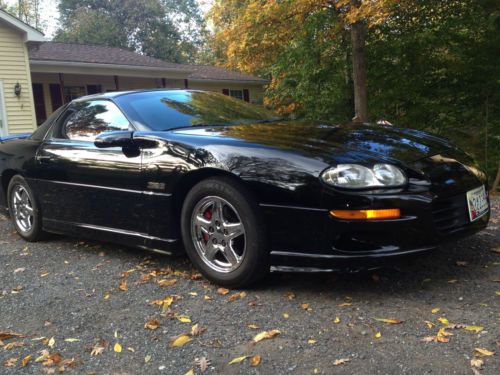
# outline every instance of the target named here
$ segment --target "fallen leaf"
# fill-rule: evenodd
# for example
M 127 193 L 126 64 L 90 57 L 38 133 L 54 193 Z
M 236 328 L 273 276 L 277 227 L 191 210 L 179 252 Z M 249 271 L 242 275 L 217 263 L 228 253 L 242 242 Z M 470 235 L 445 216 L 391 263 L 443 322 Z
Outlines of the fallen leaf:
M 160 286 L 161 286 L 165 287 L 175 285 L 177 283 L 177 279 L 164 279 L 157 282 Z
M 203 328 L 198 325 L 200 324 L 196 324 L 192 326 L 191 331 L 191 336 L 193 336 L 193 337 L 201 335 L 205 330 L 206 332 L 206 328 Z
M 437 319 L 444 325 L 448 325 L 449 323 L 448 319 L 440 317 L 440 318 Z
M 7 340 L 15 337 L 19 337 L 20 338 L 25 336 L 23 335 L 18 333 L 6 331 L 2 332 L 0 332 L 0 340 Z
M 470 331 L 479 332 L 483 330 L 484 328 L 480 326 L 465 326 L 464 329 Z
M 15 366 L 18 360 L 18 358 L 11 358 L 7 359 L 4 363 L 4 366 L 8 368 L 13 367 Z
M 292 300 L 296 298 L 296 295 L 292 292 L 287 292 L 286 295 L 285 295 L 288 300 Z
M 237 364 L 242 362 L 246 359 L 250 357 L 251 356 L 246 355 L 244 356 L 237 357 L 231 360 L 228 364 L 228 365 Z
M 281 333 L 279 330 L 275 329 L 267 331 L 264 331 L 258 334 L 253 338 L 253 342 L 256 343 L 257 343 L 265 339 L 269 339 L 272 338 Z
M 446 327 L 445 327 L 438 329 L 437 337 L 442 337 L 453 336 L 453 334 L 447 331 L 446 332 Z
M 41 355 L 35 359 L 35 363 L 39 363 L 44 361 L 48 359 L 49 355 L 49 351 L 45 349 L 41 351 Z
M 149 363 L 150 362 L 152 357 L 150 356 L 152 355 L 146 355 L 144 359 L 145 363 Z
M 430 330 L 435 324 L 431 322 L 426 320 L 427 321 L 424 321 Z
M 314 339 L 309 339 L 308 342 L 308 344 L 312 345 L 316 343 L 317 341 Z
M 26 356 L 26 357 L 22 359 L 21 366 L 23 367 L 27 366 L 31 359 L 31 355 L 30 355 Z
M 336 317 L 333 321 L 334 324 L 336 324 L 340 323 L 340 318 L 338 317 Z
M 45 272 L 41 274 L 40 277 L 45 277 L 49 275 L 49 272 Z
M 225 288 L 220 287 L 222 288 L 217 289 L 217 293 L 221 295 L 227 295 L 229 292 L 229 290 Z
M 474 351 L 474 355 L 481 357 L 484 356 L 491 356 L 495 355 L 495 352 L 487 350 L 488 349 L 479 348 L 475 348 Z
M 435 308 L 430 311 L 434 314 L 438 313 L 441 309 L 439 308 Z
M 449 342 L 449 339 L 446 337 L 432 336 L 429 336 L 422 338 L 421 341 L 427 343 L 434 342 L 445 343 Z
M 260 328 L 256 325 L 254 324 L 250 324 L 246 326 L 250 329 L 256 329 Z
M 201 373 L 202 373 L 206 372 L 209 367 L 211 363 L 211 361 L 205 357 L 200 357 L 202 358 L 195 358 L 195 365 L 199 368 Z
M 243 291 L 244 292 L 236 293 L 232 295 L 228 298 L 227 302 L 232 302 L 239 299 L 244 299 L 242 298 L 246 297 L 247 293 Z
M 306 311 L 311 311 L 312 309 L 311 310 L 310 305 L 309 303 L 305 303 L 301 305 L 301 308 Z
M 190 369 L 189 371 L 184 374 L 186 375 L 195 375 L 194 369 Z
M 147 329 L 153 330 L 157 329 L 160 325 L 160 323 L 159 321 L 155 319 L 152 319 L 146 322 L 144 327 Z
M 126 281 L 121 281 L 119 285 L 119 290 L 123 291 L 127 291 L 128 290 L 128 286 Z
M 67 342 L 71 342 L 70 343 L 82 341 L 80 339 L 74 338 L 68 338 L 63 341 Z
M 204 300 L 212 300 L 212 298 L 208 295 L 204 295 Z
M 347 307 L 352 306 L 352 303 L 346 302 L 341 304 L 337 305 L 340 307 Z
M 381 332 L 378 332 L 374 335 L 376 336 L 374 337 L 378 339 L 382 337 L 382 336 Z
M 261 356 L 257 354 L 252 357 L 251 357 L 250 361 L 250 365 L 253 367 L 257 367 L 261 362 Z
M 97 344 L 92 348 L 91 352 L 91 356 L 97 356 L 102 354 L 105 348 L 104 347 Z
M 341 358 L 343 359 L 338 359 L 333 362 L 333 364 L 334 366 L 343 365 L 350 361 L 350 359 L 348 358 Z
M 14 270 L 14 274 L 21 272 L 24 272 L 25 270 L 25 268 L 18 268 Z
M 189 316 L 182 315 L 178 315 L 177 317 L 176 315 L 177 320 L 178 320 L 183 323 L 191 323 L 191 320 Z
M 51 337 L 48 342 L 47 345 L 51 348 L 53 348 L 55 344 L 55 340 L 54 337 Z
M 464 261 L 456 261 L 456 265 L 460 267 L 466 267 L 468 264 L 468 262 Z
M 181 334 L 181 335 L 175 337 L 171 339 L 170 343 L 170 347 L 178 347 L 182 346 L 191 341 L 191 337 L 190 336 L 185 334 Z
M 188 294 L 192 296 L 198 296 L 198 293 L 196 292 L 189 292 Z
M 483 366 L 484 362 L 482 359 L 478 358 L 472 358 L 470 362 L 471 366 L 479 369 Z
M 62 358 L 60 354 L 58 353 L 50 353 L 42 363 L 43 366 L 48 367 L 55 365 L 57 365 L 61 362 Z
M 378 318 L 373 318 L 374 320 L 388 324 L 400 324 L 404 322 L 398 319 L 394 319 Z
M 122 352 L 122 348 L 121 344 L 117 343 L 113 346 L 115 347 L 113 348 L 116 353 L 120 353 Z
M 447 283 L 455 283 L 459 281 L 456 279 L 451 279 L 447 281 L 449 282 Z
M 26 345 L 22 342 L 16 342 L 9 343 L 4 346 L 4 350 L 12 350 L 12 349 L 25 346 Z

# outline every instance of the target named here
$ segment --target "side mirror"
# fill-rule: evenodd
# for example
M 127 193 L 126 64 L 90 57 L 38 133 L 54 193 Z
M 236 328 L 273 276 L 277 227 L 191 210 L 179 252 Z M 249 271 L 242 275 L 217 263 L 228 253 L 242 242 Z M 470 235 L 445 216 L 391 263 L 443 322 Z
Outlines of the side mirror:
M 126 147 L 130 147 L 134 146 L 133 133 L 132 131 L 116 131 L 114 132 L 108 132 L 100 134 L 94 141 L 94 145 L 98 148 Z

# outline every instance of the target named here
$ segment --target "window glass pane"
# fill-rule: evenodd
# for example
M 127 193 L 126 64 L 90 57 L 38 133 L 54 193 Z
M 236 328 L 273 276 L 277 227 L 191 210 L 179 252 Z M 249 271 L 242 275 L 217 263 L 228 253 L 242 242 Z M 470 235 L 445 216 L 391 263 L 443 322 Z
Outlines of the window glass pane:
M 86 95 L 86 90 L 84 86 L 64 86 L 64 90 L 65 102 L 67 103 L 73 100 Z
M 230 96 L 238 99 L 243 100 L 244 96 L 243 95 L 243 90 L 230 90 Z
M 64 133 L 68 139 L 79 140 L 92 141 L 100 134 L 106 132 L 125 130 L 129 129 L 129 122 L 119 109 L 112 103 L 108 101 L 90 101 L 75 104 L 76 110 L 67 120 L 64 126 Z

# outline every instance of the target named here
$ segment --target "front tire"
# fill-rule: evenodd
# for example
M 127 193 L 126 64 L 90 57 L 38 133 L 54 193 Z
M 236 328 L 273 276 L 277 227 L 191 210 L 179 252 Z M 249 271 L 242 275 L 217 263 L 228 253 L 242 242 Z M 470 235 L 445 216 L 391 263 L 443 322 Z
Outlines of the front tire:
M 44 237 L 44 233 L 42 229 L 42 218 L 37 201 L 33 192 L 24 178 L 16 174 L 10 181 L 7 192 L 8 202 L 10 216 L 17 231 L 20 236 L 27 241 L 32 242 L 36 242 Z
M 259 208 L 252 194 L 241 184 L 227 177 L 218 177 L 204 180 L 193 187 L 185 199 L 181 215 L 182 235 L 187 254 L 193 263 L 207 279 L 219 285 L 234 288 L 247 286 L 263 278 L 269 271 L 269 256 L 266 245 L 264 228 Z

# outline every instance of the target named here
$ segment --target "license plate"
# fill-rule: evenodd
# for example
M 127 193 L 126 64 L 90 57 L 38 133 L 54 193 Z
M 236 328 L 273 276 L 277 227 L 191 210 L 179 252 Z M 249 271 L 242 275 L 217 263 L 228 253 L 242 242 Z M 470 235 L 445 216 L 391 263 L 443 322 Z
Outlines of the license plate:
M 480 187 L 466 192 L 469 213 L 470 221 L 472 222 L 478 219 L 484 215 L 488 212 L 489 208 L 485 187 L 484 185 Z

